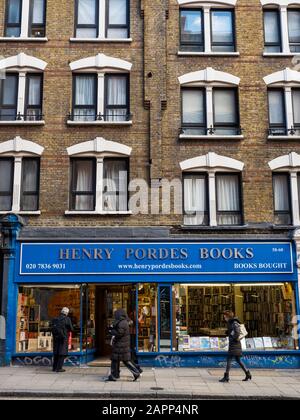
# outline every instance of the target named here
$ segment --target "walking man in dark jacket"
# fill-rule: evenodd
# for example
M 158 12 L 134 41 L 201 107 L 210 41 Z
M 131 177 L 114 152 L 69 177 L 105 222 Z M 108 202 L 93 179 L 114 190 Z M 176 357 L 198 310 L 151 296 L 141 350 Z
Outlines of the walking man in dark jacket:
M 228 327 L 229 345 L 229 350 L 227 358 L 227 364 L 226 371 L 223 378 L 219 382 L 229 382 L 229 376 L 233 359 L 238 363 L 246 375 L 245 379 L 242 381 L 247 381 L 252 379 L 251 373 L 249 371 L 241 360 L 242 354 L 242 349 L 241 342 L 239 339 L 241 332 L 240 326 L 241 324 L 232 311 L 224 311 L 224 318 L 227 323 Z
M 72 323 L 69 317 L 69 308 L 64 307 L 61 312 L 60 317 L 53 319 L 52 324 L 53 346 L 53 372 L 59 372 L 57 373 L 66 372 L 63 368 L 64 362 L 68 354 L 68 343 L 69 333 L 73 332 L 73 328 Z
M 123 309 L 118 309 L 114 314 L 115 319 L 113 324 L 109 331 L 109 332 L 112 337 L 112 345 L 111 368 L 111 372 L 106 381 L 116 381 L 120 376 L 120 362 L 123 362 L 125 366 L 129 369 L 133 376 L 135 381 L 140 377 L 140 373 L 138 368 L 131 359 L 131 349 L 130 330 L 128 318 L 126 311 Z

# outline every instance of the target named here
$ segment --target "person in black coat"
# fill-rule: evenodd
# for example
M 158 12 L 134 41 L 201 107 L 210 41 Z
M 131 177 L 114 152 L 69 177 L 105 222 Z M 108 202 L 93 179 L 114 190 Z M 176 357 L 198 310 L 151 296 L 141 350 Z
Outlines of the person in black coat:
M 68 317 L 69 313 L 69 309 L 65 307 L 62 310 L 60 316 L 52 321 L 53 348 L 53 372 L 59 372 L 57 373 L 66 372 L 63 368 L 64 362 L 68 354 L 68 343 L 69 333 L 74 331 L 70 318 Z
M 235 316 L 233 312 L 229 311 L 224 311 L 224 318 L 227 323 L 228 327 L 228 331 L 227 331 L 229 338 L 229 349 L 227 359 L 227 364 L 226 371 L 223 378 L 219 382 L 229 382 L 229 376 L 233 359 L 237 360 L 236 361 L 243 370 L 246 375 L 244 382 L 252 379 L 251 373 L 249 371 L 241 360 L 242 354 L 242 349 L 241 342 L 239 339 L 241 332 L 240 326 L 241 324 L 239 320 Z
M 123 309 L 118 309 L 114 314 L 114 322 L 109 331 L 109 332 L 112 337 L 111 344 L 112 344 L 111 367 L 111 372 L 106 381 L 116 381 L 120 376 L 120 362 L 123 362 L 125 366 L 129 369 L 133 376 L 135 382 L 140 376 L 140 372 L 138 368 L 131 359 L 131 345 L 130 332 L 129 319 L 125 310 Z

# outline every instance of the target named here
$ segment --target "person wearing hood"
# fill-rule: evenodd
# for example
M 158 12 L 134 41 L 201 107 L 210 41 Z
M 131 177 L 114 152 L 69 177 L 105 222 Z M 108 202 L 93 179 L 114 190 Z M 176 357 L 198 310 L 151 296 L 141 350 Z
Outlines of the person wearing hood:
M 114 322 L 109 331 L 109 332 L 112 337 L 111 344 L 112 344 L 111 367 L 111 372 L 106 381 L 116 381 L 120 376 L 120 362 L 123 362 L 132 374 L 135 382 L 140 376 L 140 373 L 136 365 L 132 362 L 131 357 L 131 347 L 129 319 L 125 310 L 123 309 L 117 309 L 114 314 Z
M 243 381 L 247 381 L 252 379 L 252 375 L 245 365 L 241 360 L 242 354 L 242 347 L 241 342 L 239 338 L 241 334 L 240 324 L 241 324 L 232 311 L 224 311 L 224 318 L 227 323 L 228 327 L 229 345 L 229 350 L 227 360 L 227 364 L 226 371 L 223 378 L 218 382 L 226 383 L 230 380 L 229 376 L 232 364 L 234 358 L 244 372 L 246 376 Z

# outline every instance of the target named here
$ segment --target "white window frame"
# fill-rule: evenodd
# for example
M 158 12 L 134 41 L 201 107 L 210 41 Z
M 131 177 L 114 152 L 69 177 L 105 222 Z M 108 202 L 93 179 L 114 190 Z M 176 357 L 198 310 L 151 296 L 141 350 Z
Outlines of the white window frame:
M 98 137 L 93 140 L 77 144 L 72 146 L 67 149 L 68 156 L 71 158 L 96 158 L 96 190 L 95 194 L 96 202 L 94 211 L 87 211 L 69 210 L 65 211 L 65 215 L 103 215 L 101 216 L 110 215 L 131 215 L 133 211 L 105 211 L 103 208 L 103 192 L 104 170 L 104 158 L 130 158 L 133 149 L 120 143 L 109 141 L 100 137 Z
M 28 37 L 29 26 L 30 10 L 30 0 L 22 0 L 22 4 L 21 25 L 21 30 L 20 37 L 0 37 L 0 41 L 9 42 L 18 42 L 22 41 L 39 42 L 47 42 L 49 38 L 45 37 Z
M 88 73 L 96 73 L 98 78 L 97 107 L 97 114 L 104 115 L 104 100 L 105 94 L 104 90 L 105 88 L 104 81 L 106 73 L 119 73 L 123 74 L 125 73 L 130 74 L 132 67 L 132 63 L 116 58 L 107 56 L 103 54 L 98 54 L 98 55 L 75 61 L 69 64 L 73 74 Z M 68 120 L 67 124 L 71 126 L 78 125 L 97 125 L 130 126 L 133 124 L 132 120 L 126 121 L 74 121 Z
M 0 60 L 0 72 L 4 72 L 4 79 L 5 77 L 5 73 L 17 73 L 19 77 L 18 80 L 17 108 L 17 114 L 24 115 L 25 109 L 26 85 L 26 79 L 27 73 L 44 73 L 47 66 L 46 62 L 37 58 L 21 53 L 20 54 Z M 14 121 L 0 121 L 0 125 L 45 125 L 45 120 L 37 121 L 33 121 L 21 119 Z
M 300 72 L 287 68 L 282 71 L 276 72 L 263 78 L 268 88 L 280 88 L 284 89 L 285 113 L 286 111 L 285 119 L 288 130 L 294 127 L 293 103 L 292 92 L 292 88 L 300 88 Z M 291 139 L 300 140 L 300 136 L 290 134 L 286 136 L 277 136 L 269 135 L 267 139 L 274 140 L 284 140 Z
M 128 43 L 132 42 L 132 38 L 108 38 L 105 36 L 106 32 L 106 4 L 107 6 L 106 0 L 99 0 L 99 5 L 98 28 L 98 34 L 97 38 L 81 38 L 71 37 L 70 40 L 72 42 L 106 42 L 117 43 Z M 131 9 L 129 3 L 129 14 L 131 14 Z M 129 28 L 130 26 L 130 17 L 129 19 Z
M 181 11 L 186 8 L 191 9 L 193 8 L 198 9 L 202 9 L 203 13 L 204 26 L 204 52 L 197 52 L 179 51 L 178 54 L 180 56 L 204 56 L 208 55 L 223 56 L 238 56 L 241 54 L 238 52 L 213 52 L 211 42 L 211 9 L 232 9 L 234 12 L 237 0 L 177 0 Z M 236 41 L 236 32 L 234 35 Z
M 278 173 L 282 172 L 290 174 L 291 198 L 291 203 L 292 221 L 294 226 L 300 226 L 300 220 L 299 199 L 300 199 L 298 191 L 298 176 L 300 172 L 300 155 L 294 152 L 290 153 L 291 154 L 281 156 L 269 162 L 268 164 L 273 173 Z
M 238 88 L 240 82 L 240 78 L 225 72 L 218 71 L 212 68 L 205 68 L 207 69 L 186 74 L 178 78 L 181 88 L 188 87 L 204 87 L 206 91 L 206 96 L 205 100 L 206 104 L 206 119 L 207 127 L 209 128 L 214 126 L 213 91 L 213 88 L 224 87 Z M 220 140 L 233 139 L 240 140 L 244 139 L 244 135 L 217 135 L 208 133 L 207 135 L 198 135 L 180 134 L 179 139 L 197 139 L 204 140 L 213 139 Z M 240 114 L 240 110 L 236 111 Z
M 264 51 L 263 55 L 267 57 L 285 56 L 295 56 L 300 55 L 300 53 L 291 52 L 289 42 L 288 19 L 288 9 L 298 5 L 300 11 L 300 0 L 261 0 L 261 5 L 262 3 L 263 10 L 278 8 L 280 16 L 281 36 L 282 52 L 266 52 Z
M 211 152 L 206 155 L 201 156 L 184 161 L 180 163 L 180 168 L 183 173 L 207 173 L 208 177 L 209 212 L 209 227 L 215 227 L 219 226 L 217 222 L 217 209 L 216 186 L 216 174 L 219 172 L 238 173 L 242 173 L 244 168 L 244 163 L 237 160 L 216 154 L 216 153 Z M 232 228 L 237 228 L 237 226 L 232 226 Z
M 44 147 L 30 141 L 22 139 L 22 138 L 18 136 L 13 139 L 0 144 L 0 157 L 14 158 L 14 175 L 13 190 L 12 209 L 9 211 L 0 211 L 0 214 L 4 214 L 15 213 L 23 215 L 40 215 L 42 211 L 21 211 L 20 208 L 21 201 L 22 173 L 22 162 L 23 158 L 28 157 L 41 157 L 44 151 Z

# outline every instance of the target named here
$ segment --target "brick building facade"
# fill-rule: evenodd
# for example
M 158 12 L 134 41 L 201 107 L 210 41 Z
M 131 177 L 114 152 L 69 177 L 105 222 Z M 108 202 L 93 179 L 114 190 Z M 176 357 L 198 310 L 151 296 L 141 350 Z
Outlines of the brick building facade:
M 16 75 L 18 82 L 14 116 L 8 122 L 3 111 L 5 86 L 3 81 L 0 111 L 0 164 L 14 158 L 14 178 L 10 191 L 2 194 L 11 198 L 11 208 L 0 209 L 0 214 L 15 213 L 23 217 L 24 226 L 19 235 L 20 242 L 71 241 L 149 241 L 168 242 L 255 241 L 293 244 L 294 228 L 300 224 L 298 190 L 298 176 L 300 165 L 298 91 L 300 80 L 297 65 L 297 53 L 300 46 L 300 2 L 284 0 L 218 0 L 130 0 L 126 2 L 53 0 L 45 2 L 44 21 L 41 17 L 41 2 L 12 2 L 1 0 L 0 7 L 0 70 L 6 69 L 6 75 Z M 206 205 L 193 209 L 200 217 L 200 223 L 173 211 L 168 214 L 132 214 L 124 208 L 109 212 L 103 208 L 101 174 L 106 158 L 125 158 L 129 164 L 128 180 L 140 179 L 158 187 L 162 180 L 173 181 L 198 174 L 205 186 Z M 75 208 L 80 198 L 70 192 L 76 157 L 94 159 L 93 205 L 90 209 Z M 124 118 L 109 117 L 108 75 L 128 75 L 128 102 Z M 39 158 L 38 206 L 29 210 L 24 208 L 25 158 Z M 83 117 L 72 102 L 81 76 L 94 74 L 93 90 L 97 92 L 90 108 L 96 117 Z M 237 203 L 222 208 L 220 191 L 223 173 L 238 176 Z M 42 100 L 34 117 L 25 114 L 31 110 L 28 75 L 42 75 Z M 294 316 L 298 311 L 298 287 L 295 282 Z M 118 26 L 118 12 L 116 6 L 127 19 Z M 10 356 L 18 351 L 10 343 L 7 352 Z M 188 208 L 185 188 L 182 199 L 186 212 Z M 157 344 L 151 354 L 164 347 Z M 274 181 L 274 173 L 279 175 L 280 180 Z M 177 329 L 173 327 L 172 341 Z M 184 106 L 193 108 L 185 112 Z M 156 194 L 152 201 L 158 203 Z M 86 23 L 80 26 L 80 18 Z M 283 197 L 274 197 L 281 192 Z

